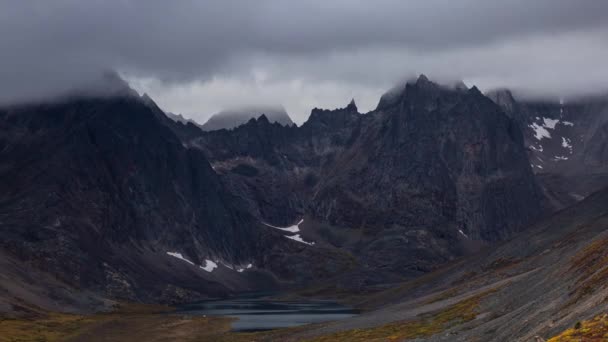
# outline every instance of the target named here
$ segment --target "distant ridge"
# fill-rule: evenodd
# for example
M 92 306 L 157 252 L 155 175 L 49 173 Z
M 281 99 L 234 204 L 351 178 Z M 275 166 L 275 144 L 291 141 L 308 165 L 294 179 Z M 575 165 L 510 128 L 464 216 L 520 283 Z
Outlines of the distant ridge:
M 291 126 L 295 124 L 282 106 L 278 107 L 272 107 L 256 106 L 254 107 L 246 107 L 222 111 L 211 116 L 211 118 L 204 124 L 200 127 L 206 131 L 210 131 L 222 129 L 231 129 L 246 123 L 253 118 L 257 118 L 264 114 L 271 123 L 276 122 L 284 126 Z

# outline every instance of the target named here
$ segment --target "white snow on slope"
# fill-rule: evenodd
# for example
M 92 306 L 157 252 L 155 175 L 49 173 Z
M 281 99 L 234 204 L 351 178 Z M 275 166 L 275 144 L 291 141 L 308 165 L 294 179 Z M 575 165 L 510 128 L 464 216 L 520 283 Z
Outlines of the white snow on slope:
M 571 122 L 565 121 L 561 121 L 558 119 L 542 118 L 542 123 L 543 124 L 533 123 L 528 126 L 535 131 L 535 139 L 540 140 L 543 138 L 551 138 L 551 135 L 548 129 L 554 130 L 557 124 L 562 124 L 566 126 L 571 126 L 575 125 Z M 537 117 L 536 116 L 536 120 L 540 122 L 541 118 Z
M 542 138 L 546 138 L 550 139 L 551 137 L 550 133 L 549 132 L 546 128 L 535 123 L 534 123 L 529 126 L 531 128 L 535 131 L 535 137 L 537 140 L 541 140 Z
M 570 139 L 563 137 L 562 138 L 562 147 L 569 149 L 570 154 L 574 153 L 573 152 L 573 147 L 572 147 Z
M 244 268 L 241 268 L 237 269 L 237 272 L 241 273 L 242 272 L 246 270 L 246 269 L 250 269 L 254 266 L 251 263 L 249 264 Z
M 466 238 L 468 238 L 468 235 L 464 233 L 460 228 L 458 231 L 458 232 Z
M 206 262 L 205 266 L 198 266 L 202 269 L 208 272 L 212 272 L 216 267 L 217 269 L 217 264 L 214 262 L 210 260 L 206 260 Z M 181 253 L 177 252 L 165 252 L 169 255 L 184 261 L 194 266 L 196 266 L 193 262 L 185 258 Z
M 557 119 L 543 118 L 544 125 L 543 123 L 544 128 L 555 129 L 556 124 L 560 121 Z
M 291 226 L 285 227 L 279 227 L 275 226 L 265 223 L 264 224 L 270 227 L 281 230 L 289 232 L 295 233 L 300 231 L 299 226 L 299 225 L 303 223 L 303 219 L 302 219 L 296 224 Z
M 315 244 L 315 242 L 307 242 L 303 240 L 300 236 L 300 234 L 298 234 L 291 236 L 285 235 L 285 237 L 308 245 L 312 245 L 311 246 Z
M 543 149 L 544 151 L 542 144 L 541 146 L 540 143 L 538 148 L 532 145 L 528 146 L 533 150 L 539 152 L 543 152 Z
M 208 272 L 212 272 L 216 267 L 217 269 L 217 265 L 216 263 L 212 261 L 207 259 L 206 261 L 205 259 L 205 266 L 198 266 L 202 269 Z
M 568 157 L 564 156 L 556 156 L 553 158 L 557 161 L 569 160 L 568 159 Z
M 303 219 L 301 219 L 297 224 L 287 227 L 279 227 L 264 223 L 266 226 L 288 232 L 295 233 L 300 232 L 299 225 L 303 224 Z M 285 237 L 311 246 L 315 244 L 314 242 L 307 242 L 302 239 L 299 233 L 294 235 L 285 235 Z
M 189 260 L 185 258 L 184 258 L 182 254 L 177 252 L 167 252 L 167 254 L 173 257 L 177 258 L 186 262 L 192 265 L 196 265 L 194 263 Z

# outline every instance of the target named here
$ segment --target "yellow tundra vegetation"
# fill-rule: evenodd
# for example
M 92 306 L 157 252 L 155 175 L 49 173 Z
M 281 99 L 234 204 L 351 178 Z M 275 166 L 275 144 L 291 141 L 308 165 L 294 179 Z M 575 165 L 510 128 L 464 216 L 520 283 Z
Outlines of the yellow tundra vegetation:
M 44 342 L 67 341 L 81 342 L 108 341 L 209 341 L 214 340 L 213 336 L 230 332 L 230 319 L 220 318 L 195 317 L 162 313 L 171 309 L 167 307 L 134 304 L 120 307 L 114 312 L 89 315 L 79 315 L 59 313 L 44 313 L 28 318 L 0 318 L 0 342 Z
M 603 342 L 608 341 L 608 314 L 604 314 L 595 317 L 591 320 L 581 322 L 576 324 L 575 326 L 548 340 L 548 342 Z
M 413 321 L 398 322 L 392 323 L 377 327 L 365 329 L 355 329 L 336 333 L 318 337 L 310 340 L 316 342 L 326 342 L 347 341 L 351 342 L 362 341 L 402 341 L 400 340 L 422 337 L 427 337 L 439 333 L 452 326 L 468 322 L 476 318 L 479 304 L 482 298 L 496 290 L 490 290 L 471 297 L 451 306 L 444 310 Z

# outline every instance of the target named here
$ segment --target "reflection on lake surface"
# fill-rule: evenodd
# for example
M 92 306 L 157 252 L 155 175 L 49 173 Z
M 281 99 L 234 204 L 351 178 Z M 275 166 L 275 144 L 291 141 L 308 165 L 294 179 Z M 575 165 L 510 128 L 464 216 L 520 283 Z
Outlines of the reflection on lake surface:
M 239 319 L 231 324 L 234 331 L 248 331 L 267 330 L 342 319 L 354 316 L 358 313 L 352 309 L 330 301 L 311 300 L 307 301 L 277 301 L 266 298 L 248 297 L 250 298 L 241 298 L 207 301 L 189 304 L 180 307 L 178 313 L 194 315 L 211 315 L 235 317 Z

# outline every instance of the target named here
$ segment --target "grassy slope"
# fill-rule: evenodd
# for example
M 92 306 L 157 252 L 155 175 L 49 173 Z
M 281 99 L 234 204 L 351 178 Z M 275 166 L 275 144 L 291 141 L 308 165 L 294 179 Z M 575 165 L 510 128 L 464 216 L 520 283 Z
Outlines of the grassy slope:
M 468 322 L 473 320 L 477 317 L 480 300 L 484 297 L 493 292 L 493 289 L 462 301 L 449 307 L 444 310 L 423 316 L 415 320 L 392 323 L 372 328 L 364 329 L 354 329 L 326 335 L 311 339 L 311 342 L 356 341 L 400 341 L 406 339 L 431 336 L 444 331 L 451 326 Z
M 575 326 L 548 340 L 548 342 L 593 342 L 608 341 L 608 314 L 602 314 L 604 315 L 599 315 L 590 320 L 579 322 Z
M 230 328 L 230 319 L 222 318 L 194 317 L 188 317 L 166 314 L 171 308 L 161 306 L 139 305 L 125 305 L 112 312 L 89 315 L 79 315 L 59 313 L 41 313 L 25 318 L 1 318 L 0 323 L 0 342 L 53 341 L 174 341 L 197 341 L 212 340 L 211 336 L 227 332 Z

